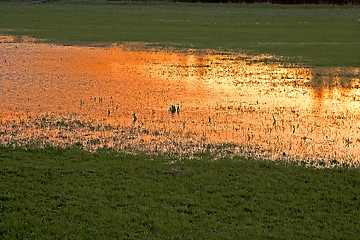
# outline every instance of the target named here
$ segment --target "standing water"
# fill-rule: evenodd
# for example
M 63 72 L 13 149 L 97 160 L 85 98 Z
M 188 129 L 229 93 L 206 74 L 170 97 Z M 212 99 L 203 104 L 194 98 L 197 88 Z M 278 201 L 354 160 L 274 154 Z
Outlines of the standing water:
M 360 159 L 360 115 L 357 110 L 360 106 L 360 68 L 334 68 L 312 69 L 286 66 L 277 63 L 265 64 L 256 58 L 271 58 L 267 56 L 253 57 L 235 53 L 177 53 L 168 51 L 128 50 L 124 47 L 77 47 L 4 41 L 0 45 L 0 144 L 11 145 L 26 145 L 34 143 L 42 145 L 67 146 L 76 144 L 90 150 L 106 147 L 129 152 L 174 153 L 189 157 L 205 151 L 220 155 L 241 155 L 275 160 L 279 159 L 300 161 L 327 166 L 337 163 L 358 166 Z

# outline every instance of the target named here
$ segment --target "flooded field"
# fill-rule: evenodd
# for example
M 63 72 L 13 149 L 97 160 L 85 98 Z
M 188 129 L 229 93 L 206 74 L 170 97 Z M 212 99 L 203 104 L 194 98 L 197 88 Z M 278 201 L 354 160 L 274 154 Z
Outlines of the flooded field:
M 266 64 L 257 60 L 272 57 L 266 56 L 252 57 L 237 53 L 197 52 L 176 53 L 169 51 L 130 49 L 130 46 L 88 47 L 62 46 L 40 43 L 33 43 L 28 39 L 10 40 L 2 36 L 0 46 L 0 144 L 21 145 L 33 144 L 61 146 L 77 145 L 90 150 L 106 147 L 129 152 L 167 153 L 193 157 L 200 153 L 209 151 L 218 156 L 229 155 L 241 155 L 275 160 L 279 159 L 300 161 L 327 166 L 344 163 L 358 167 L 360 159 L 360 68 L 337 68 L 311 69 L 284 66 L 278 63 Z

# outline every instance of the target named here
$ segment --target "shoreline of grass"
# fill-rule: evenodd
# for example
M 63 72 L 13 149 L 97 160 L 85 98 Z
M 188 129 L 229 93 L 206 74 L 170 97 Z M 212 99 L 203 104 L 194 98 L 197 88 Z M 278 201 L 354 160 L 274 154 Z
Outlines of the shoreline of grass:
M 294 6 L 258 4 L 253 5 L 239 4 L 212 4 L 124 2 L 95 1 L 49 4 L 39 4 L 23 5 L 16 3 L 0 2 L 0 14 L 2 18 L 0 25 L 0 34 L 26 35 L 46 39 L 50 42 L 65 44 L 117 43 L 134 42 L 150 43 L 161 47 L 205 49 L 211 49 L 229 51 L 245 51 L 251 54 L 269 54 L 283 57 L 287 61 L 291 63 L 298 63 L 310 66 L 341 66 L 356 67 L 360 66 L 360 22 L 358 18 L 360 11 L 360 6 L 299 5 Z
M 91 238 L 119 238 L 124 239 L 155 238 L 159 239 L 250 238 L 289 238 L 295 239 L 314 238 L 327 239 L 331 238 L 344 239 L 356 239 L 359 233 L 360 199 L 358 195 L 360 188 L 359 170 L 342 168 L 330 169 L 317 169 L 242 158 L 224 159 L 211 162 L 211 156 L 205 154 L 202 160 L 183 160 L 169 165 L 169 159 L 163 156 L 145 155 L 130 155 L 108 150 L 91 153 L 75 148 L 30 148 L 26 150 L 22 148 L 0 147 L 0 190 L 0 235 L 1 239 L 24 238 L 34 239 L 40 237 L 53 239 L 70 238 L 86 239 Z

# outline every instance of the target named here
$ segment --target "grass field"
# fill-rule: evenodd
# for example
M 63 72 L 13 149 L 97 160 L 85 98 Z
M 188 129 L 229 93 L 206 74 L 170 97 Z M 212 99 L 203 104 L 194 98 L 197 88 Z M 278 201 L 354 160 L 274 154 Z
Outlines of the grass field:
M 48 148 L 44 149 L 31 148 L 27 150 L 1 147 L 0 152 L 0 239 L 200 239 L 357 239 L 360 233 L 359 219 L 360 215 L 360 179 L 358 170 L 343 169 L 311 169 L 299 166 L 278 164 L 271 162 L 248 160 L 240 158 L 211 161 L 211 156 L 204 154 L 202 160 L 186 160 L 181 163 L 168 164 L 173 158 L 164 156 L 159 157 L 147 155 L 126 155 L 107 150 L 92 154 L 75 148 L 69 149 Z
M 98 42 L 145 42 L 162 46 L 171 46 L 177 48 L 205 48 L 247 51 L 251 53 L 269 53 L 284 56 L 287 61 L 301 63 L 312 66 L 360 66 L 360 6 L 299 5 L 295 6 L 274 5 L 214 4 L 158 3 L 138 3 L 97 1 L 95 2 L 81 2 L 50 4 L 30 4 L 26 5 L 17 3 L 0 2 L 0 33 L 4 34 L 27 35 L 44 38 L 50 41 L 68 44 L 78 44 Z
M 241 158 L 213 160 L 211 155 L 205 154 L 198 160 L 185 160 L 176 163 L 177 156 L 129 155 L 108 150 L 91 153 L 75 148 L 16 148 L 0 146 L 0 239 L 338 239 L 357 239 L 360 234 L 360 169 L 337 168 L 329 169 L 314 169 L 296 165 Z M 300 6 L 166 3 L 84 2 L 27 5 L 0 1 L 0 34 L 27 35 L 43 38 L 61 44 L 84 44 L 122 42 L 145 42 L 161 47 L 237 50 L 252 53 L 268 53 L 284 56 L 288 61 L 313 66 L 360 66 L 360 6 Z

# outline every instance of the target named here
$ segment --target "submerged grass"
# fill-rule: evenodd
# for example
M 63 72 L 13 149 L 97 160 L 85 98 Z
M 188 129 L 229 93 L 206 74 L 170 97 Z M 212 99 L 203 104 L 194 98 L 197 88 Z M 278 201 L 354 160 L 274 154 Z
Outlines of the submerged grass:
M 301 5 L 235 4 L 211 4 L 122 2 L 100 1 L 77 2 L 50 4 L 29 4 L 25 5 L 17 3 L 0 2 L 0 34 L 28 35 L 47 39 L 54 42 L 76 44 L 100 42 L 144 42 L 164 47 L 168 46 L 181 49 L 192 48 L 246 51 L 253 54 L 266 53 L 284 56 L 286 61 L 305 64 L 311 66 L 351 66 L 358 67 L 360 63 L 360 6 Z
M 75 148 L 27 148 L 0 147 L 0 239 L 34 239 L 38 238 L 55 239 L 75 238 L 80 239 L 204 239 L 255 238 L 282 239 L 286 238 L 297 239 L 319 238 L 326 239 L 357 239 L 360 233 L 359 219 L 360 215 L 360 174 L 358 169 L 337 168 L 333 169 L 316 169 L 241 158 L 223 159 L 213 162 L 211 155 L 203 155 L 201 160 L 188 160 L 170 164 L 173 157 L 144 155 L 127 155 L 109 150 L 102 150 L 96 153 L 91 153 Z

